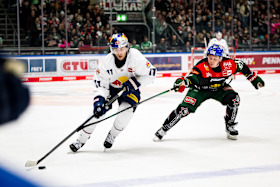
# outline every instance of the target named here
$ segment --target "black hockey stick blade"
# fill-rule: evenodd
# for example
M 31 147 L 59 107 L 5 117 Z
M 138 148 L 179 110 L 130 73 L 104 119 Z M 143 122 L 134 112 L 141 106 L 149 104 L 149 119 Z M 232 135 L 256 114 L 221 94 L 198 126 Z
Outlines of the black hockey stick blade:
M 93 115 L 91 115 L 87 120 L 78 127 L 65 138 L 60 142 L 52 149 L 47 153 L 40 159 L 37 161 L 33 161 L 29 160 L 25 163 L 25 167 L 30 167 L 38 165 L 41 161 L 42 161 L 55 150 L 61 145 L 74 134 L 85 127 L 83 126 L 90 121 L 93 117 L 96 117 Z M 124 88 L 123 90 L 122 90 L 115 96 L 109 101 L 108 101 L 107 105 L 110 105 L 111 104 L 120 97 L 125 90 Z M 103 121 L 104 120 L 100 120 L 99 122 Z

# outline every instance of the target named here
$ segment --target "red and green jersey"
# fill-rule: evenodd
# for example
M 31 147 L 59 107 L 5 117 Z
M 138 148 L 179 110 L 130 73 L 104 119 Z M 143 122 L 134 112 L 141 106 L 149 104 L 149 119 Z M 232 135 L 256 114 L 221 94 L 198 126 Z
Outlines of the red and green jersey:
M 243 73 L 246 77 L 247 76 L 253 73 L 251 71 L 245 63 L 239 60 L 235 60 L 228 58 L 224 57 L 217 68 L 211 68 L 208 63 L 208 59 L 206 58 L 205 58 L 201 60 L 195 65 L 191 71 L 189 76 L 186 76 L 190 83 L 190 86 L 200 90 L 211 91 L 216 91 L 223 87 L 227 84 L 226 81 L 230 76 L 239 72 Z

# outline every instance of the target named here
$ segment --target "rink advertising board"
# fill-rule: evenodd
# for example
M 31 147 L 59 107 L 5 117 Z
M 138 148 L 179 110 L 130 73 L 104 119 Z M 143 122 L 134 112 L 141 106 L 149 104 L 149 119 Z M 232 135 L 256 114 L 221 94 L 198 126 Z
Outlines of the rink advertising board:
M 26 65 L 26 71 L 22 77 L 22 81 L 27 82 L 37 82 L 60 81 L 87 80 L 92 80 L 94 71 L 100 62 L 101 64 L 105 55 L 98 54 L 96 55 L 76 55 L 42 56 L 14 57 L 18 60 L 21 60 Z M 190 70 L 191 61 L 190 60 L 191 53 L 166 53 L 164 54 L 144 54 L 147 59 L 157 68 L 157 77 L 172 77 L 185 76 Z M 253 70 L 260 74 L 275 73 L 280 73 L 280 52 L 255 52 L 253 53 L 237 53 L 236 58 L 243 61 Z
M 236 55 L 236 58 L 241 60 L 252 69 L 257 68 L 265 69 L 266 68 L 280 68 L 280 55 L 278 54 L 271 54 L 253 55 L 247 55 L 240 54 Z
M 147 57 L 147 58 L 153 65 L 153 66 L 157 68 L 157 71 L 164 71 L 177 70 L 181 71 L 182 67 L 181 66 L 181 56 L 173 57 Z
M 50 57 L 46 56 L 27 57 L 20 57 L 15 59 L 18 60 L 23 61 L 26 66 L 26 71 L 22 77 L 22 81 L 27 82 L 36 82 L 59 81 L 85 80 L 92 79 L 92 75 L 96 68 L 102 57 L 100 56 L 80 56 L 51 56 Z

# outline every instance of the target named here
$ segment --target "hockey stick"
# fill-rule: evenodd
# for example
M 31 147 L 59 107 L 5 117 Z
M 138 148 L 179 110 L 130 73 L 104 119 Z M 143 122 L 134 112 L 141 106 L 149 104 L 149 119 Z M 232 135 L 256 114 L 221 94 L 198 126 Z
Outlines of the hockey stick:
M 28 160 L 25 164 L 25 167 L 30 167 L 35 166 L 41 162 L 42 161 L 55 150 L 61 145 L 75 133 L 84 128 L 86 123 L 90 121 L 94 116 L 95 115 L 91 115 L 87 120 L 78 127 L 65 138 L 52 149 L 40 159 L 36 161 L 32 161 Z M 120 97 L 125 90 L 126 89 L 124 89 L 119 92 L 119 93 L 106 103 L 107 106 L 111 105 L 114 101 Z M 101 121 L 97 121 L 100 122 L 104 120 L 99 120 Z
M 115 113 L 116 114 L 112 114 L 112 115 L 105 118 L 101 120 L 91 123 L 88 124 L 82 127 L 80 130 L 83 128 L 88 127 L 88 126 L 96 124 L 101 122 L 105 120 L 115 116 L 129 109 L 137 106 L 143 103 L 144 102 L 145 102 L 159 96 L 169 92 L 175 89 L 176 88 L 173 88 L 169 89 L 153 96 L 148 98 L 133 105 L 120 111 Z
M 207 45 L 207 41 L 205 37 L 204 38 L 204 42 L 206 50 L 208 48 Z

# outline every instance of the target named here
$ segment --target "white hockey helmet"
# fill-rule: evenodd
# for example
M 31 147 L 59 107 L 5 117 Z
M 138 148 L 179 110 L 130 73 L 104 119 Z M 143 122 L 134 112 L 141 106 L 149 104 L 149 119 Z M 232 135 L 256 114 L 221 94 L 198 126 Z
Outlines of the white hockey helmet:
M 113 49 L 126 47 L 129 48 L 129 44 L 128 39 L 125 35 L 126 34 L 121 33 L 119 34 L 113 34 L 113 35 L 110 41 L 110 49 L 113 53 L 114 50 Z
M 219 40 L 223 39 L 222 38 L 222 34 L 219 30 L 216 34 L 216 38 Z

